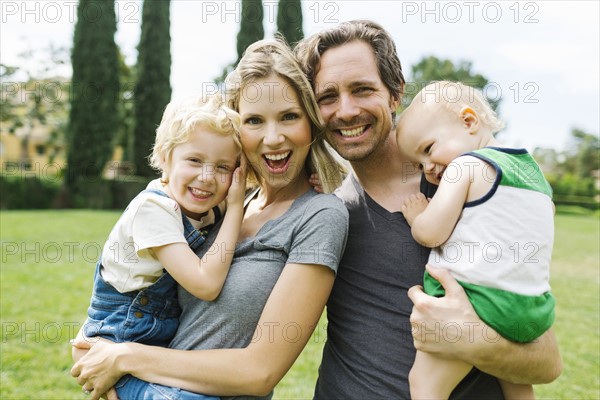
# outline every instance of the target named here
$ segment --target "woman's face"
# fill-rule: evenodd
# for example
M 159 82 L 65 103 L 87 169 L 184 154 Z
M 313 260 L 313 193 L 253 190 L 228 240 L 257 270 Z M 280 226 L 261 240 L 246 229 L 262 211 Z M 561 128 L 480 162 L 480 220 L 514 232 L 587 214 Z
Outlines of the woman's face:
M 240 131 L 243 150 L 249 162 L 266 186 L 277 188 L 282 188 L 303 178 L 307 178 L 304 171 L 305 162 L 310 149 L 311 139 L 311 122 L 302 105 L 293 86 L 280 77 L 273 75 L 253 81 L 242 86 L 239 107 L 242 123 Z

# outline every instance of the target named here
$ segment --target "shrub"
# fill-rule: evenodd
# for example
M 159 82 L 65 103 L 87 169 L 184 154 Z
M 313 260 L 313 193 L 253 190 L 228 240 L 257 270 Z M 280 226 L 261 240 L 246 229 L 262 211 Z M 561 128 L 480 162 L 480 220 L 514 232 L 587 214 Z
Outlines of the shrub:
M 134 197 L 147 186 L 149 179 L 140 177 L 129 177 L 125 180 L 113 180 L 99 179 L 80 181 L 77 185 L 75 191 L 67 192 L 61 181 L 47 181 L 34 176 L 16 176 L 0 175 L 0 209 L 40 209 L 63 208 L 96 209 L 114 209 L 123 210 Z
M 61 186 L 61 182 L 55 181 L 46 181 L 34 176 L 9 176 L 1 174 L 0 177 L 0 209 L 44 209 L 51 208 L 58 193 Z

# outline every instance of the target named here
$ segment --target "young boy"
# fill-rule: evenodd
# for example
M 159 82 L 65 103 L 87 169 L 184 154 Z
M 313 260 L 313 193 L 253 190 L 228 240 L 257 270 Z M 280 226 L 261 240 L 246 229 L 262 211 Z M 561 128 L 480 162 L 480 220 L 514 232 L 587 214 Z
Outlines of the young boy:
M 98 336 L 117 342 L 137 342 L 162 346 L 167 346 L 177 330 L 180 311 L 177 301 L 177 283 L 201 300 L 212 301 L 218 297 L 228 273 L 242 221 L 245 177 L 239 166 L 241 151 L 238 114 L 225 106 L 220 97 L 214 96 L 204 103 L 196 99 L 167 106 L 157 133 L 150 164 L 162 172 L 162 179 L 150 183 L 148 188 L 132 200 L 112 230 L 105 245 L 95 273 L 93 293 L 87 319 L 83 327 L 83 334 L 88 337 Z M 149 384 L 126 375 L 116 387 L 119 398 L 154 398 L 171 391 L 176 398 L 205 399 L 209 397 L 172 388 Z M 201 260 L 194 252 L 204 241 L 204 236 L 211 225 L 218 221 L 222 211 L 218 205 L 226 200 L 227 211 L 215 242 L 216 251 L 209 251 Z
M 411 161 L 420 165 L 428 181 L 440 186 L 430 202 L 421 194 L 414 195 L 403 205 L 403 213 L 417 242 L 433 249 L 428 262 L 431 268 L 447 268 L 463 287 L 480 318 L 507 339 L 519 342 L 532 341 L 550 328 L 554 320 L 554 299 L 550 292 L 549 269 L 553 240 L 553 206 L 550 187 L 533 158 L 523 149 L 502 148 L 493 135 L 502 128 L 502 124 L 481 93 L 460 83 L 443 81 L 430 84 L 421 91 L 403 113 L 397 127 L 397 142 L 400 150 Z M 446 398 L 472 367 L 460 360 L 441 359 L 419 350 L 409 377 L 411 397 L 417 399 Z M 505 398 L 534 398 L 531 385 L 516 385 L 501 381 Z M 425 271 L 424 289 L 429 295 L 444 296 L 443 287 Z

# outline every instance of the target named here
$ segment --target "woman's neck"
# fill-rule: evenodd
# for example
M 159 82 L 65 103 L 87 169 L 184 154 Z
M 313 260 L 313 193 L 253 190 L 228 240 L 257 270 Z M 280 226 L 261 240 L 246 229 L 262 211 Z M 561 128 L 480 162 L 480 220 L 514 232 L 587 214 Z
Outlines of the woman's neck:
M 294 200 L 299 197 L 311 188 L 307 178 L 304 174 L 300 174 L 294 181 L 283 187 L 274 187 L 265 182 L 262 183 L 258 198 L 260 207 L 263 208 L 273 204 Z

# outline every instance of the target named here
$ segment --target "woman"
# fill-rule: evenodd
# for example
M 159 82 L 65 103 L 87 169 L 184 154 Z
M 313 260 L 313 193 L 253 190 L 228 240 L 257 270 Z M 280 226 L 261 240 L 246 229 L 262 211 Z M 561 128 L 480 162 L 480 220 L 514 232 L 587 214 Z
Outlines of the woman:
M 335 196 L 315 193 L 308 182 L 311 172 L 319 173 L 324 191 L 330 191 L 341 182 L 340 168 L 326 148 L 319 129 L 321 125 L 317 106 L 310 86 L 288 47 L 280 42 L 261 41 L 250 46 L 236 69 L 228 79 L 231 105 L 240 113 L 242 146 L 258 188 L 248 197 L 234 258 L 225 284 L 219 297 L 212 303 L 201 302 L 180 288 L 179 301 L 183 310 L 179 329 L 170 349 L 127 343 L 98 342 L 74 366 L 71 371 L 85 391 L 90 391 L 96 400 L 126 373 L 143 380 L 196 392 L 221 396 L 251 395 L 269 398 L 273 389 L 289 369 L 304 347 L 320 318 L 333 284 L 336 269 L 344 248 L 348 225 L 348 211 Z M 213 243 L 208 252 L 233 251 Z M 84 349 L 88 344 L 80 339 L 75 345 Z

